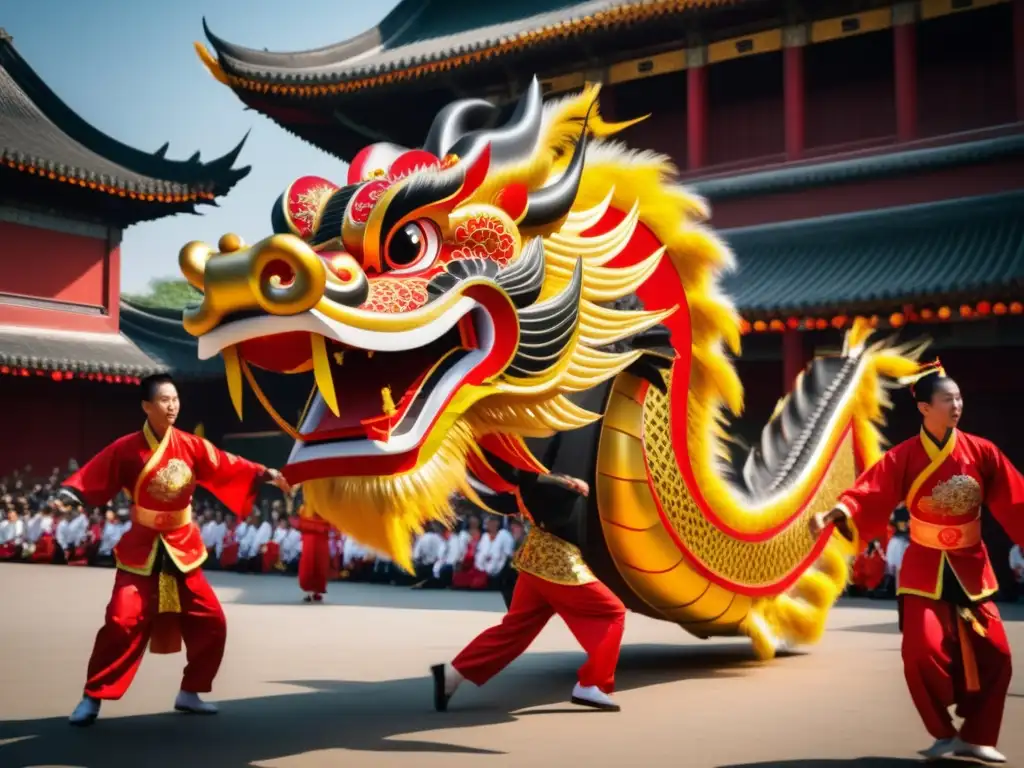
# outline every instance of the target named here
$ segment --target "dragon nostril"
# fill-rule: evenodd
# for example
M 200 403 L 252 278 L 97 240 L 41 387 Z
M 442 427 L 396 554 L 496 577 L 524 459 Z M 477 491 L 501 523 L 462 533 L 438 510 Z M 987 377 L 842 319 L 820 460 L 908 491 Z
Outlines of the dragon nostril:
M 290 264 L 281 259 L 273 259 L 265 265 L 260 276 L 260 284 L 269 285 L 276 288 L 287 288 L 294 282 L 296 276 L 295 271 Z

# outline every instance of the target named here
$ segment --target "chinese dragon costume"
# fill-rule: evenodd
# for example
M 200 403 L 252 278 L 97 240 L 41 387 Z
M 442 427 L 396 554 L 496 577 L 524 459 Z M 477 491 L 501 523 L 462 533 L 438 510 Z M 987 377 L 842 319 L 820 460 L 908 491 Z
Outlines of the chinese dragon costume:
M 375 143 L 354 157 L 343 185 L 316 176 L 296 179 L 272 206 L 273 235 L 251 246 L 227 234 L 216 249 L 195 241 L 182 248 L 179 265 L 190 283 L 205 294 L 200 306 L 185 311 L 185 328 L 199 339 L 200 357 L 224 356 L 229 391 L 240 418 L 244 381 L 295 445 L 284 473 L 291 483 L 303 483 L 306 502 L 320 517 L 408 567 L 412 535 L 429 520 L 446 520 L 454 493 L 496 512 L 528 511 L 541 522 L 550 511 L 525 506 L 518 478 L 556 474 L 584 479 L 593 488 L 577 516 L 564 515 L 520 550 L 519 570 L 549 568 L 551 581 L 599 578 L 632 610 L 677 624 L 698 637 L 746 634 L 764 659 L 782 643 L 811 643 L 820 636 L 827 612 L 847 582 L 847 545 L 837 533 L 815 540 L 806 524 L 881 455 L 879 425 L 891 386 L 917 370 L 920 348 L 868 343 L 870 327 L 858 320 L 847 333 L 842 355 L 812 360 L 764 429 L 759 444 L 741 459 L 730 459 L 727 417 L 743 410 L 743 389 L 727 351 L 740 352 L 740 318 L 716 282 L 734 261 L 728 248 L 706 224 L 707 203 L 674 182 L 670 160 L 608 139 L 633 123 L 606 123 L 597 111 L 598 86 L 545 104 L 535 79 L 503 124 L 497 107 L 480 99 L 457 100 L 438 113 L 420 149 Z M 253 369 L 289 374 L 311 373 L 316 385 L 297 425 L 281 417 L 260 386 Z

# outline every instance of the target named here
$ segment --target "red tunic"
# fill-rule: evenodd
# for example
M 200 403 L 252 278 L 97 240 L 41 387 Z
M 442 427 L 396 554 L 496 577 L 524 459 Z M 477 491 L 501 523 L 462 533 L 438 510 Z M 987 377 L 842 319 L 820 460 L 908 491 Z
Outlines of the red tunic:
M 196 485 L 206 488 L 241 519 L 251 512 L 265 467 L 220 450 L 204 439 L 174 428 L 168 429 L 162 440 L 157 440 L 147 422 L 142 430 L 122 437 L 103 450 L 62 485 L 75 491 L 90 507 L 104 505 L 123 488 L 132 497 L 131 526 L 114 549 L 118 568 L 143 576 L 151 575 L 160 540 L 177 568 L 186 573 L 199 567 L 208 556 L 199 529 L 192 521 L 191 502 Z
M 1024 477 L 990 441 L 956 430 L 940 449 L 922 429 L 921 434 L 890 449 L 881 460 L 863 474 L 852 488 L 841 495 L 839 504 L 851 517 L 863 542 L 882 537 L 892 510 L 903 500 L 911 516 L 911 541 L 900 568 L 898 592 L 938 600 L 942 595 L 944 566 L 948 564 L 968 597 L 978 602 L 999 590 L 981 535 L 980 508 L 984 503 L 1015 543 L 1024 542 Z

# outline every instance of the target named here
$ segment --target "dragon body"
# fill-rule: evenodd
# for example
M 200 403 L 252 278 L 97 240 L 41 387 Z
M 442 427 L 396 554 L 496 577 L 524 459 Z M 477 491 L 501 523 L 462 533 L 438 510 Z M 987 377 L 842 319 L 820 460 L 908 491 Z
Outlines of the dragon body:
M 555 472 L 585 478 L 593 489 L 571 535 L 591 570 L 635 611 L 676 623 L 697 636 L 747 634 L 761 657 L 771 657 L 779 643 L 813 643 L 846 582 L 849 547 L 834 533 L 817 540 L 808 532 L 808 516 L 827 508 L 882 451 L 879 426 L 894 382 L 915 372 L 920 349 L 869 343 L 870 327 L 859 321 L 848 331 L 841 356 L 813 360 L 765 427 L 758 446 L 733 459 L 727 421 L 743 409 L 743 389 L 729 356 L 740 350 L 740 318 L 717 284 L 733 255 L 709 227 L 706 203 L 676 183 L 669 159 L 610 140 L 629 123 L 605 123 L 597 109 L 598 87 L 545 104 L 535 80 L 504 124 L 493 104 L 473 99 L 455 102 L 439 113 L 421 149 L 374 143 L 353 160 L 345 184 L 304 176 L 286 190 L 272 208 L 275 234 L 251 246 L 227 234 L 216 249 L 195 241 L 181 249 L 181 270 L 205 298 L 184 318 L 204 357 L 223 354 L 230 393 L 240 415 L 245 381 L 295 444 L 285 472 L 319 516 L 408 567 L 412 535 L 428 521 L 448 519 L 454 493 L 497 511 L 525 510 L 517 476 Z M 317 384 L 297 425 L 282 417 L 262 392 L 253 369 L 312 376 Z

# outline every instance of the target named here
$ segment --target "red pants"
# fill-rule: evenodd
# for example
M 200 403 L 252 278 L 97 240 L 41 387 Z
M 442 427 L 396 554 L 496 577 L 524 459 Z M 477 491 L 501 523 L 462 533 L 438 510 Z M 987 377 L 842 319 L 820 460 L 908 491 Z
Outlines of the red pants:
M 955 704 L 958 717 L 965 719 L 959 735 L 968 743 L 994 747 L 997 743 L 1012 671 L 1010 648 L 998 610 L 991 601 L 972 609 L 987 633 L 984 637 L 968 627 L 966 631 L 976 665 L 980 691 L 967 691 L 957 611 L 952 604 L 906 594 L 903 598 L 903 632 L 902 653 L 905 674 L 912 698 L 928 732 L 938 740 L 957 735 L 947 708 Z
M 110 602 L 107 607 L 104 627 L 99 630 L 88 666 L 85 694 L 98 699 L 119 700 L 130 686 L 145 653 L 159 605 L 158 574 L 141 576 L 118 569 Z M 201 570 L 197 569 L 178 577 L 178 589 L 181 607 L 179 618 L 182 638 L 185 644 L 187 661 L 180 689 L 194 693 L 209 692 L 222 660 L 226 639 L 226 622 L 222 607 Z
M 614 679 L 625 623 L 625 609 L 621 601 L 602 583 L 595 582 L 582 586 L 566 586 L 550 583 L 530 574 L 520 572 L 509 609 L 501 623 L 485 631 L 470 643 L 452 662 L 452 666 L 466 679 L 480 687 L 524 652 L 556 612 L 561 617 L 589 657 L 578 671 L 578 682 L 585 687 L 596 686 L 609 695 L 614 691 Z
M 325 593 L 327 589 L 327 579 L 331 564 L 328 539 L 326 535 L 304 534 L 302 538 L 302 553 L 300 557 L 298 577 L 300 587 L 303 591 L 313 593 Z

